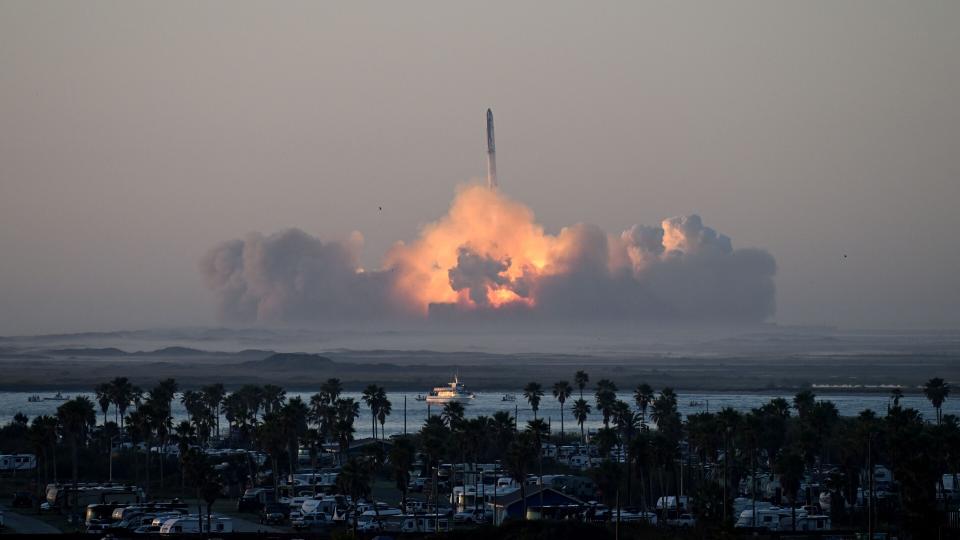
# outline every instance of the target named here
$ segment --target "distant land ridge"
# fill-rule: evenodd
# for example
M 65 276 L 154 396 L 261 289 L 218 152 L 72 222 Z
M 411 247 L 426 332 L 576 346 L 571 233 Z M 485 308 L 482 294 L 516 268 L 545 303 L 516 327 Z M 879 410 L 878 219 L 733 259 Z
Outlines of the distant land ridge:
M 304 370 L 330 366 L 335 362 L 329 358 L 319 354 L 303 353 L 275 353 L 268 357 L 261 360 L 255 360 L 241 363 L 243 366 L 258 367 L 273 370 Z

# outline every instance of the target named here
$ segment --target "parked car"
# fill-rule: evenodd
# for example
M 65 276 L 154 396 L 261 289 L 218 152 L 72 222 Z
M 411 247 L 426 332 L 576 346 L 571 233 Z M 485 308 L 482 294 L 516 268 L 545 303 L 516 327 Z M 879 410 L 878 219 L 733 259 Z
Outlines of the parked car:
M 686 513 L 681 514 L 675 518 L 668 518 L 666 521 L 668 525 L 679 527 L 691 527 L 695 526 L 696 521 L 693 515 Z
M 312 513 L 304 514 L 293 520 L 291 524 L 294 529 L 303 530 L 325 527 L 332 525 L 332 520 L 325 513 L 319 512 L 317 513 Z
M 426 478 L 420 477 L 411 479 L 408 486 L 408 491 L 413 492 L 417 492 L 421 493 L 424 491 L 426 484 Z
M 483 509 L 469 509 L 464 511 L 456 513 L 453 517 L 454 524 L 479 524 L 487 522 L 490 516 L 487 515 Z
M 283 524 L 288 518 L 289 514 L 289 506 L 281 503 L 267 503 L 261 510 L 259 520 L 261 524 Z

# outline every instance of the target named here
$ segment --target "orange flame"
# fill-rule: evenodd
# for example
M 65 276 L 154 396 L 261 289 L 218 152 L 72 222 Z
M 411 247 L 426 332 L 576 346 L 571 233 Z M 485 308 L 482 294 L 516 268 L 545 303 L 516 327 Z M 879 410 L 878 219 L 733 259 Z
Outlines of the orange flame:
M 478 255 L 502 263 L 506 268 L 497 274 L 498 282 L 488 282 L 485 298 L 486 304 L 495 307 L 518 303 L 532 306 L 536 302 L 532 297 L 523 295 L 519 284 L 535 280 L 537 276 L 550 273 L 558 238 L 545 234 L 542 227 L 535 223 L 533 212 L 526 206 L 510 199 L 500 192 L 477 185 L 461 187 L 445 217 L 424 227 L 418 239 L 409 244 L 398 243 L 386 254 L 385 267 L 395 271 L 395 293 L 408 305 L 425 315 L 431 303 L 454 303 L 469 307 L 477 306 L 467 290 L 455 290 L 451 282 L 450 271 L 457 267 L 460 250 L 465 248 Z

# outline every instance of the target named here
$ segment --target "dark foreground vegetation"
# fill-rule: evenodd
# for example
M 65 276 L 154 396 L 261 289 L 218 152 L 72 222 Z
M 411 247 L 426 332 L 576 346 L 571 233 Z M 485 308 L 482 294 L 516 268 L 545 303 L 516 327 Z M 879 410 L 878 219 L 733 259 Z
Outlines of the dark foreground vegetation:
M 329 378 L 310 399 L 288 398 L 281 387 L 245 385 L 230 393 L 220 383 L 181 392 L 175 380 L 165 379 L 145 392 L 122 377 L 96 387 L 96 403 L 82 396 L 62 403 L 54 416 L 18 417 L 0 429 L 0 454 L 32 453 L 39 463 L 30 473 L 4 474 L 4 485 L 31 491 L 38 507 L 46 485 L 111 480 L 141 486 L 146 498 L 191 497 L 207 516 L 216 500 L 235 499 L 247 489 L 261 485 L 278 494 L 293 491 L 292 478 L 304 471 L 335 471 L 337 480 L 329 485 L 312 484 L 312 490 L 348 495 L 352 501 L 383 499 L 404 508 L 410 497 L 438 507 L 450 504 L 450 492 L 487 479 L 468 480 L 467 473 L 490 463 L 493 481 L 502 476 L 518 488 L 524 509 L 516 514 L 493 515 L 500 526 L 485 525 L 443 534 L 448 538 L 685 538 L 737 537 L 748 531 L 736 528 L 738 504 L 755 509 L 759 503 L 829 517 L 833 530 L 895 533 L 900 538 L 934 538 L 950 533 L 958 505 L 956 475 L 960 468 L 960 424 L 955 416 L 939 413 L 951 389 L 943 379 L 930 379 L 923 391 L 938 413 L 931 420 L 900 404 L 901 391 L 893 390 L 886 415 L 865 411 L 855 417 L 840 417 L 834 404 L 803 390 L 790 401 L 778 398 L 745 414 L 729 409 L 680 417 L 674 390 L 636 386 L 632 404 L 617 399 L 615 381 L 605 379 L 594 382 L 581 370 L 572 379 L 545 386 L 531 381 L 522 392 L 536 419 L 519 426 L 509 411 L 469 418 L 462 404 L 446 403 L 412 435 L 385 436 L 383 425 L 393 408 L 383 387 L 369 384 L 360 402 L 343 397 L 340 380 Z M 527 490 L 546 485 L 544 477 L 585 475 L 588 487 L 577 494 L 582 506 L 563 515 L 564 521 L 529 522 Z M 371 409 L 370 444 L 357 445 L 355 421 L 362 406 Z M 561 430 L 555 434 L 537 413 L 547 406 L 561 410 Z M 346 526 L 323 534 L 358 534 L 355 503 L 346 512 Z M 592 408 L 603 413 L 603 427 L 588 434 L 583 424 Z M 170 407 L 175 398 L 184 404 L 191 418 L 174 426 Z M 659 526 L 623 522 L 617 515 L 656 515 Z M 683 514 L 691 515 L 687 528 L 666 525 Z M 246 454 L 217 453 L 217 449 L 249 450 Z M 571 455 L 582 456 L 587 463 L 575 467 Z M 578 428 L 564 430 L 565 421 Z

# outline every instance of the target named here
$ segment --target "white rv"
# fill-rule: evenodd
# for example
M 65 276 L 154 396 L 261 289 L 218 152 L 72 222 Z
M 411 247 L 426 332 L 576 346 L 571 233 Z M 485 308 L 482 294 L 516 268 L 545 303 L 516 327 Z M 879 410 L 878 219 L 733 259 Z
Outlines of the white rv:
M 197 534 L 205 532 L 229 533 L 233 532 L 233 523 L 231 518 L 213 516 L 210 521 L 209 526 L 212 530 L 208 531 L 208 524 L 205 516 L 200 518 L 193 516 L 173 518 L 166 521 L 160 528 L 160 534 L 166 535 L 173 534 Z M 202 523 L 202 532 L 201 530 L 201 521 Z
M 36 456 L 33 454 L 11 454 L 7 455 L 0 455 L 0 471 L 26 471 L 35 469 L 37 465 Z

